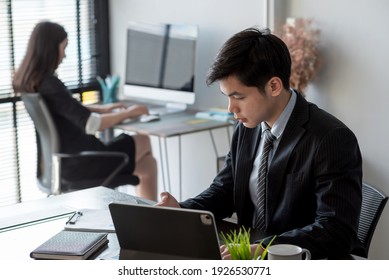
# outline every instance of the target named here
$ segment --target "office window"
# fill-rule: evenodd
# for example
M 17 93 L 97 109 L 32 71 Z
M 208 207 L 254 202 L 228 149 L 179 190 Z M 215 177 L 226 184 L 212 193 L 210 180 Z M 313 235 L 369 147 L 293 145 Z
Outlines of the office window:
M 108 24 L 108 0 L 0 0 L 0 136 L 0 206 L 16 203 L 44 196 L 38 189 L 36 184 L 36 143 L 34 126 L 20 99 L 12 90 L 12 75 L 19 65 L 25 53 L 29 37 L 36 23 L 43 20 L 48 20 L 56 22 L 64 26 L 68 34 L 69 43 L 66 52 L 66 58 L 57 70 L 58 76 L 73 93 L 77 99 L 83 101 L 85 95 L 85 101 L 99 100 L 98 84 L 96 80 L 97 74 L 104 77 L 109 73 Z

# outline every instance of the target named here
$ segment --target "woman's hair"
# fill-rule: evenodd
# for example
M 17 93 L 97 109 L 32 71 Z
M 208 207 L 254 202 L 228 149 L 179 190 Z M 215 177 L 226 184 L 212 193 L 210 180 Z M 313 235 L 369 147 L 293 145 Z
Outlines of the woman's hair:
M 59 65 L 59 45 L 67 38 L 67 34 L 64 28 L 59 24 L 47 21 L 45 21 L 37 24 L 33 30 L 29 40 L 26 53 L 19 68 L 15 73 L 13 80 L 13 87 L 15 92 L 36 92 L 46 74 L 47 75 L 53 74 Z
M 281 39 L 270 33 L 269 29 L 260 30 L 254 27 L 243 30 L 226 41 L 219 52 L 214 62 L 210 68 L 207 77 L 207 84 L 209 85 L 218 80 L 224 79 L 231 75 L 235 75 L 241 83 L 247 86 L 256 86 L 262 93 L 267 82 L 273 77 L 278 77 L 282 80 L 284 89 L 289 89 L 289 82 L 291 71 L 291 61 L 290 54 L 286 45 Z

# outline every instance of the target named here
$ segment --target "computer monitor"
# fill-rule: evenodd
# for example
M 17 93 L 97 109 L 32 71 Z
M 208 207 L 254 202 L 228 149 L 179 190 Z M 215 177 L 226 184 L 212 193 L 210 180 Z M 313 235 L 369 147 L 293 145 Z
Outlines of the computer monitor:
M 193 104 L 195 100 L 194 82 L 195 78 L 196 48 L 198 33 L 198 29 L 196 25 L 179 24 L 169 24 L 130 22 L 127 29 L 126 63 L 125 78 L 123 93 L 125 99 L 157 104 L 173 108 L 185 109 L 189 104 Z

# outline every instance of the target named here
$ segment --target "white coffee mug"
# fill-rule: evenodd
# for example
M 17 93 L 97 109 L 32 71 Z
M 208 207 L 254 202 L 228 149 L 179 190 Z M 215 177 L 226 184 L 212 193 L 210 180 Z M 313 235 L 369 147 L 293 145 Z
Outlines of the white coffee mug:
M 311 254 L 309 250 L 300 247 L 295 245 L 289 244 L 276 244 L 278 245 L 273 245 L 269 247 L 268 252 L 268 260 L 310 260 L 311 258 Z

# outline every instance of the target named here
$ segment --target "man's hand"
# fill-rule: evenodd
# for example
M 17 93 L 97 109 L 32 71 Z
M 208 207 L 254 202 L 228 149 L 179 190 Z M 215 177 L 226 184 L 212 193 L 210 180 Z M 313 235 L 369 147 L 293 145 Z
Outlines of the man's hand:
M 160 206 L 171 207 L 180 208 L 180 206 L 178 202 L 170 193 L 166 192 L 162 192 L 160 195 L 161 199 L 161 201 L 156 204 L 156 206 Z

